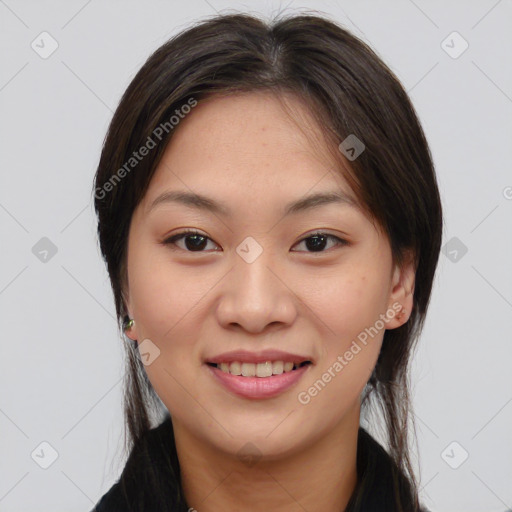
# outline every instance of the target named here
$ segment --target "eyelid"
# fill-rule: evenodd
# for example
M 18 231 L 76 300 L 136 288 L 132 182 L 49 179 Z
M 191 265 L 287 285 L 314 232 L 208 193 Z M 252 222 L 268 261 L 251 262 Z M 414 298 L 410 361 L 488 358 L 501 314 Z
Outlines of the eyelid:
M 304 252 L 308 254 L 315 255 L 330 254 L 332 250 L 346 246 L 350 245 L 349 241 L 337 235 L 328 232 L 321 229 L 318 229 L 314 231 L 307 233 L 300 238 L 294 245 L 294 246 L 316 235 L 322 236 L 328 239 L 332 239 L 336 240 L 337 244 L 336 246 L 323 251 L 317 251 L 319 252 L 311 251 L 292 251 L 295 252 Z
M 303 242 L 309 238 L 318 235 L 324 236 L 326 238 L 336 240 L 337 244 L 336 246 L 324 251 L 291 251 L 294 252 L 303 252 L 314 255 L 319 255 L 329 253 L 334 249 L 350 245 L 350 242 L 346 239 L 323 230 L 321 228 L 305 234 L 301 237 L 293 246 Z M 164 245 L 172 245 L 176 246 L 175 242 L 184 238 L 188 235 L 199 235 L 219 246 L 217 243 L 205 234 L 193 228 L 186 228 L 182 231 L 174 234 L 169 237 L 166 237 L 161 243 Z M 186 253 L 207 253 L 211 251 L 190 251 L 177 247 Z
M 194 228 L 185 228 L 184 230 L 174 234 L 168 237 L 165 237 L 161 243 L 166 246 L 169 245 L 176 245 L 175 241 L 176 242 L 184 238 L 188 235 L 198 235 L 212 242 L 217 246 L 219 245 L 210 238 L 210 237 Z M 204 253 L 209 251 L 184 251 L 185 252 L 193 253 L 195 252 Z

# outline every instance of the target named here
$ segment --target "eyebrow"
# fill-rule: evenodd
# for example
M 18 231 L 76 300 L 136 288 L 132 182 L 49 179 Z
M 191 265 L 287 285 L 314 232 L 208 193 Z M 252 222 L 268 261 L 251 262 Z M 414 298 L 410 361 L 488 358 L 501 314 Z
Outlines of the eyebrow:
M 212 212 L 227 217 L 231 217 L 232 213 L 228 207 L 217 201 L 201 194 L 184 191 L 166 191 L 155 198 L 148 210 L 148 213 L 158 205 L 166 203 L 175 203 L 182 204 L 197 209 Z M 305 212 L 317 207 L 329 204 L 344 204 L 359 209 L 359 206 L 356 200 L 347 194 L 341 191 L 331 191 L 312 194 L 287 204 L 284 209 L 284 216 Z

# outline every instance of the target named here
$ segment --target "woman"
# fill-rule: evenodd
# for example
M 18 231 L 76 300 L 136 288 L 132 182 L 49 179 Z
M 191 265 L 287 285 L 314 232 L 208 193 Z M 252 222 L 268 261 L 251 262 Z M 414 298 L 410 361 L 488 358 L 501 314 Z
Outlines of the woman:
M 152 54 L 128 87 L 109 126 L 94 184 L 100 248 L 108 267 L 119 321 L 128 339 L 125 402 L 128 460 L 119 480 L 99 502 L 94 510 L 261 511 L 420 511 L 416 479 L 409 458 L 409 420 L 408 363 L 426 315 L 442 237 L 442 209 L 430 151 L 414 109 L 396 77 L 367 45 L 333 22 L 318 16 L 298 15 L 266 23 L 250 15 L 218 15 L 177 35 Z M 359 423 L 371 407 L 382 410 L 388 452 Z

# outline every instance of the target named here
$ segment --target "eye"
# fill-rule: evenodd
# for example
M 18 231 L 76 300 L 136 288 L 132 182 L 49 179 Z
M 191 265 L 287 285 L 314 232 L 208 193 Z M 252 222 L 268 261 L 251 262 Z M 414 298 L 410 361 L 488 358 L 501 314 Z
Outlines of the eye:
M 206 246 L 206 241 L 210 240 L 209 238 L 197 231 L 193 230 L 189 230 L 174 235 L 163 242 L 164 245 L 177 245 L 176 241 L 177 242 L 185 238 L 185 248 L 177 246 L 180 248 L 189 252 L 206 252 L 202 250 Z
M 189 230 L 174 235 L 163 242 L 164 245 L 174 245 L 189 252 L 205 252 L 203 249 L 211 239 L 199 232 L 194 230 Z M 331 234 L 320 232 L 316 232 L 301 240 L 297 245 L 301 243 L 305 243 L 308 250 L 305 252 L 327 252 L 324 250 L 327 243 L 327 241 L 334 241 L 339 246 L 349 245 L 347 241 Z M 178 246 L 177 242 L 180 242 L 185 239 L 185 247 Z
M 336 236 L 326 233 L 320 232 L 316 232 L 301 240 L 299 243 L 305 243 L 307 248 L 311 250 L 307 252 L 327 252 L 324 249 L 326 245 L 327 240 L 338 242 L 338 245 L 341 246 L 348 245 L 347 241 Z

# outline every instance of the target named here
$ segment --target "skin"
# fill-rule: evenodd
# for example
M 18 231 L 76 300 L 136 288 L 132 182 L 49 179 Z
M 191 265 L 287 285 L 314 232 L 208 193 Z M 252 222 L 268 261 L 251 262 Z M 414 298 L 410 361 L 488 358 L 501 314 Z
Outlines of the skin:
M 132 216 L 127 253 L 128 284 L 125 294 L 128 311 L 136 323 L 126 334 L 140 343 L 148 338 L 161 352 L 145 369 L 153 386 L 171 414 L 187 504 L 201 512 L 249 510 L 253 511 L 312 512 L 344 509 L 356 485 L 356 454 L 361 394 L 375 366 L 385 329 L 393 329 L 406 322 L 412 307 L 414 268 L 410 262 L 400 268 L 393 263 L 389 241 L 359 208 L 344 204 L 323 205 L 305 212 L 283 217 L 283 206 L 312 192 L 342 190 L 355 198 L 346 181 L 328 160 L 321 133 L 302 103 L 292 95 L 285 98 L 303 129 L 294 122 L 274 95 L 261 92 L 210 98 L 197 106 L 178 126 L 144 198 Z M 256 350 L 273 348 L 308 356 L 315 361 L 298 383 L 275 398 L 256 400 L 233 395 L 212 377 L 204 359 L 234 349 Z M 386 317 L 385 325 L 309 403 L 301 405 L 296 395 L 312 386 L 362 332 L 399 302 L 407 313 L 401 319 Z M 195 191 L 222 202 L 234 212 L 231 218 L 176 203 L 162 203 L 150 211 L 150 205 L 158 195 L 167 190 Z M 185 228 L 197 229 L 206 237 L 200 253 L 186 246 L 186 238 L 167 245 L 162 242 Z M 235 250 L 248 235 L 264 249 L 254 262 L 248 264 Z M 327 238 L 322 253 L 308 247 L 304 239 L 319 230 L 347 241 L 346 246 Z M 237 454 L 244 445 L 258 454 L 259 460 L 251 464 Z

